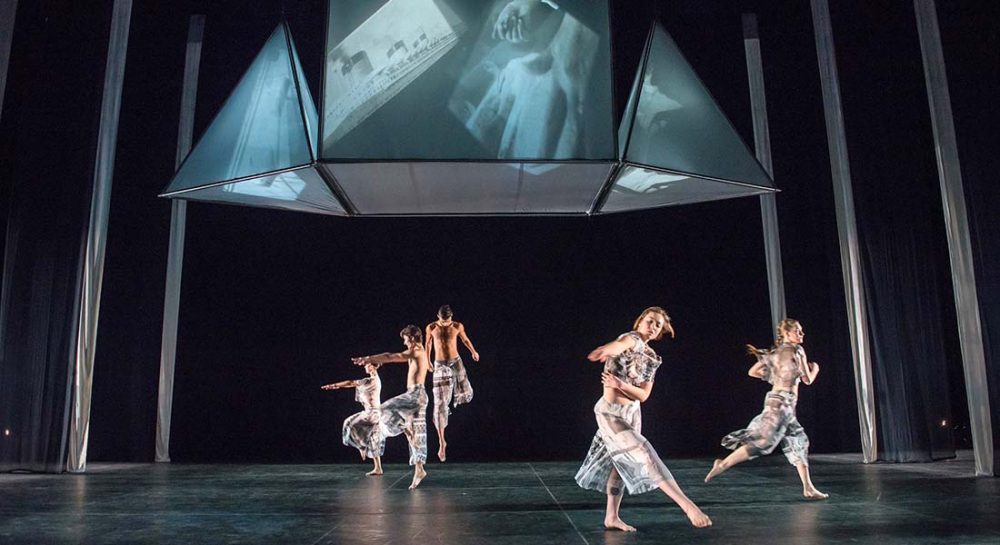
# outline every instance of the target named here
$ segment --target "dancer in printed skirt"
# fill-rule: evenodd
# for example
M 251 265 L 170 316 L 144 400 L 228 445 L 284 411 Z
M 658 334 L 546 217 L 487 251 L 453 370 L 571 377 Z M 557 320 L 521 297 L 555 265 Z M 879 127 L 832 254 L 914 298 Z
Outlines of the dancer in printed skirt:
M 773 386 L 765 397 L 763 411 L 751 420 L 747 428 L 733 432 L 723 438 L 721 445 L 734 451 L 722 460 L 715 460 L 712 468 L 705 478 L 707 482 L 735 465 L 772 452 L 780 443 L 788 462 L 796 468 L 803 486 L 803 494 L 807 499 L 820 500 L 827 498 L 828 494 L 819 491 L 812 483 L 809 471 L 808 455 L 809 439 L 796 417 L 796 406 L 799 382 L 811 385 L 819 374 L 819 364 L 808 361 L 801 345 L 804 339 L 804 333 L 800 323 L 792 318 L 780 321 L 777 330 L 777 340 L 770 350 L 762 350 L 747 344 L 748 351 L 757 358 L 757 362 L 748 370 L 748 375 L 768 382 Z
M 462 323 L 453 320 L 453 312 L 449 305 L 443 305 L 438 312 L 438 320 L 426 326 L 427 349 L 429 354 L 433 353 L 433 384 L 434 398 L 433 421 L 437 431 L 439 443 L 438 457 L 443 463 L 446 459 L 446 449 L 445 430 L 450 412 L 449 403 L 456 407 L 461 404 L 469 403 L 473 396 L 473 390 L 467 376 L 464 364 L 457 347 L 457 340 L 461 340 L 469 351 L 473 361 L 479 362 L 479 355 L 468 336 Z
M 594 408 L 598 429 L 585 460 L 575 478 L 580 487 L 606 493 L 607 507 L 604 523 L 606 528 L 632 532 L 636 529 L 622 521 L 619 511 L 624 492 L 638 494 L 657 489 L 661 490 L 683 510 L 693 526 L 700 528 L 712 525 L 711 519 L 684 494 L 649 442 L 641 433 L 640 403 L 646 401 L 650 395 L 655 374 L 663 360 L 648 346 L 649 341 L 658 340 L 668 331 L 673 338 L 674 332 L 666 311 L 659 307 L 650 307 L 643 311 L 635 322 L 633 330 L 594 350 L 587 356 L 590 361 L 604 362 L 602 375 L 603 393 Z
M 407 350 L 396 353 L 387 353 L 351 358 L 358 365 L 381 365 L 389 363 L 407 363 L 407 391 L 382 403 L 381 408 L 381 417 L 382 427 L 387 437 L 393 437 L 404 433 L 409 443 L 409 464 L 415 467 L 413 479 L 409 488 L 415 489 L 426 476 L 425 466 L 427 455 L 426 422 L 426 410 L 428 402 L 425 386 L 426 375 L 430 368 L 420 329 L 414 325 L 408 325 L 399 333 Z
M 373 460 L 374 466 L 373 470 L 367 473 L 368 476 L 382 476 L 381 456 L 384 452 L 385 436 L 381 426 L 380 394 L 381 390 L 381 382 L 377 371 L 379 365 L 369 364 L 364 367 L 369 376 L 363 379 L 347 380 L 321 386 L 323 390 L 355 389 L 355 400 L 362 404 L 363 410 L 346 418 L 341 429 L 344 446 L 353 446 L 359 450 L 362 460 L 369 458 Z

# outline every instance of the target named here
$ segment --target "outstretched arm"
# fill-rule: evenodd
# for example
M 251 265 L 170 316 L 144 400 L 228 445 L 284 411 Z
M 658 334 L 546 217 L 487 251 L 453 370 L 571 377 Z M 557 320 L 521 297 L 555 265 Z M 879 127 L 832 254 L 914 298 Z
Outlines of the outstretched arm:
M 414 356 L 412 350 L 395 353 L 388 353 L 388 352 L 372 355 L 356 357 L 352 357 L 352 361 L 357 365 L 362 366 L 368 364 L 376 365 L 377 366 L 388 363 L 405 363 Z
M 464 326 L 460 324 L 458 330 L 459 337 L 463 343 L 471 353 L 471 356 L 474 361 L 478 362 L 480 358 L 478 353 L 475 349 L 471 341 L 467 335 L 465 331 Z
M 604 362 L 608 359 L 616 356 L 634 347 L 636 342 L 634 338 L 630 336 L 623 336 L 611 342 L 594 349 L 586 358 L 590 361 L 595 362 L 599 361 Z
M 321 386 L 321 389 L 326 390 L 334 390 L 339 389 L 354 388 L 358 386 L 359 380 L 345 380 L 338 382 L 332 383 Z

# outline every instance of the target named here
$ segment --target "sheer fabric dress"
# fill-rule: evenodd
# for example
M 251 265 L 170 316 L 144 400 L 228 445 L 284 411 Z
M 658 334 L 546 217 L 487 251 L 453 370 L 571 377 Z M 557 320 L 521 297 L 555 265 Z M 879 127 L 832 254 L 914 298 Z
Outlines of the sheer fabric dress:
M 672 474 L 663 463 L 647 439 L 641 434 L 642 422 L 639 401 L 633 401 L 626 404 L 610 403 L 602 396 L 595 405 L 594 410 L 598 428 L 585 460 L 575 477 L 577 484 L 583 488 L 606 493 L 612 469 L 616 469 L 622 480 L 626 491 L 630 494 L 638 494 L 657 489 L 661 482 L 673 480 Z M 637 386 L 653 381 L 656 371 L 663 361 L 641 338 L 635 331 L 622 335 L 619 339 L 627 336 L 635 339 L 634 347 L 606 361 L 603 369 L 625 382 Z

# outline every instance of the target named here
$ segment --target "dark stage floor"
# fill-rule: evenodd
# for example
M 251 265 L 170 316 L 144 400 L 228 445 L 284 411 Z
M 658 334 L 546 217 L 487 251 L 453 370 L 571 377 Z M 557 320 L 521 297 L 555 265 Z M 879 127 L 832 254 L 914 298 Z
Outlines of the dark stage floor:
M 160 543 L 451 544 L 618 544 L 875 543 L 879 545 L 941 543 L 1000 543 L 1000 479 L 971 477 L 973 466 L 966 454 L 956 461 L 901 465 L 862 465 L 856 455 L 814 456 L 814 482 L 832 497 L 824 502 L 804 502 L 794 470 L 776 455 L 737 467 L 709 485 L 700 483 L 710 460 L 667 460 L 668 465 L 686 492 L 712 517 L 716 525 L 704 531 L 691 528 L 680 511 L 659 492 L 624 498 L 622 517 L 639 529 L 637 535 L 602 530 L 604 496 L 577 488 L 572 479 L 578 463 L 429 464 L 429 476 L 417 491 L 406 490 L 412 473 L 405 465 L 389 464 L 382 478 L 365 478 L 368 465 L 242 465 L 92 464 L 86 475 L 0 475 L 0 543 Z

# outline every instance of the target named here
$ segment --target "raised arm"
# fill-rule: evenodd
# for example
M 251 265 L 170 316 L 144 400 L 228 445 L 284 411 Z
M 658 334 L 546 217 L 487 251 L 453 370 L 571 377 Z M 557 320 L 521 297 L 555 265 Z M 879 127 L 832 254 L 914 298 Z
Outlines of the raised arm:
M 462 342 L 470 352 L 473 360 L 477 362 L 480 360 L 479 353 L 475 349 L 471 341 L 467 335 L 465 331 L 464 325 L 460 324 L 458 326 L 458 335 Z
M 631 336 L 626 335 L 595 349 L 586 357 L 590 361 L 595 362 L 599 361 L 604 362 L 608 359 L 616 356 L 634 347 L 636 340 Z

